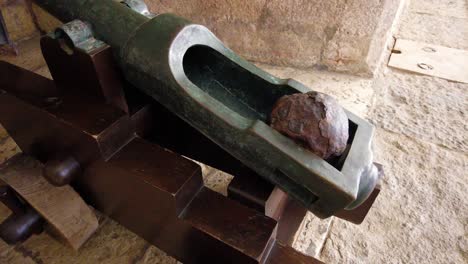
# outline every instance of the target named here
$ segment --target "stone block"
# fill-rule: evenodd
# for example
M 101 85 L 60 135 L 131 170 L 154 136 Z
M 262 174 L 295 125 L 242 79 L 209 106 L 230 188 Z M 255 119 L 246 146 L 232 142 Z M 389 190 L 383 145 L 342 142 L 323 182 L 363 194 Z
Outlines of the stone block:
M 292 0 L 274 0 L 270 1 L 260 0 L 247 1 L 209 0 L 185 0 L 177 1 L 145 0 L 153 13 L 161 13 L 171 12 L 207 26 L 228 46 L 249 60 L 272 65 L 299 67 L 299 68 L 324 67 L 334 70 L 363 75 L 372 75 L 380 64 L 383 52 L 387 43 L 391 38 L 390 33 L 394 22 L 401 9 L 403 0 L 354 0 L 348 1 L 342 0 L 320 1 Z
M 403 6 L 404 1 L 398 0 L 356 0 L 348 2 L 334 33 L 330 40 L 325 44 L 323 54 L 322 63 L 332 70 L 371 76 L 377 70 L 383 57 L 388 42 L 392 40 L 392 32 L 393 24 L 397 21 Z
M 27 249 L 39 258 L 44 263 L 56 264 L 67 263 L 73 264 L 86 263 L 140 263 L 145 256 L 147 251 L 150 247 L 149 243 L 144 240 L 112 220 L 104 216 L 100 216 L 100 227 L 97 232 L 93 235 L 79 251 L 72 250 L 72 249 L 63 245 L 45 233 L 31 237 L 27 241 L 23 243 L 23 247 Z M 169 263 L 174 260 L 162 252 L 157 251 L 161 253 L 157 258 L 163 261 L 159 263 Z M 148 258 L 155 260 L 156 256 L 148 256 Z
M 35 37 L 25 41 L 23 41 L 17 45 L 19 56 L 16 56 L 12 54 L 0 54 L 0 60 L 8 62 L 22 68 L 33 71 L 42 67 L 46 64 L 44 59 L 40 48 L 39 37 Z
M 205 186 L 225 196 L 227 196 L 227 191 L 229 184 L 233 178 L 233 176 L 224 172 L 217 170 L 212 168 L 208 173 L 203 172 L 203 178 Z
M 422 14 L 428 14 L 440 17 L 449 17 L 464 18 L 468 18 L 468 1 L 458 0 L 412 0 L 410 2 L 409 11 L 413 13 L 413 14 L 417 13 Z
M 468 204 L 465 199 L 468 182 L 466 178 L 467 159 L 466 154 L 448 150 L 430 143 L 378 129 L 376 136 L 375 148 L 376 160 L 383 164 L 386 175 L 382 181 L 382 191 L 366 219 L 361 225 L 354 225 L 339 219 L 335 219 L 328 238 L 325 243 L 320 259 L 326 263 L 466 263 L 468 248 L 466 233 L 468 214 Z
M 308 212 L 305 217 L 295 236 L 292 246 L 298 251 L 319 259 L 321 250 L 325 242 L 331 226 L 333 218 L 321 219 Z
M 467 153 L 468 149 L 468 137 L 466 123 L 466 116 L 468 97 L 466 90 L 468 85 L 429 76 L 421 76 L 390 69 L 387 74 L 377 79 L 374 85 L 376 90 L 375 105 L 371 112 L 370 117 L 376 125 L 390 131 L 430 142 L 454 150 Z
M 23 1 L 15 1 L 13 4 L 7 1 L 2 5 L 0 2 L 0 11 L 6 26 L 6 29 L 8 33 L 10 40 L 15 42 L 31 38 L 35 36 L 40 35 L 36 27 L 31 13 L 27 3 Z
M 28 250 L 24 250 L 24 249 L 21 245 L 17 247 L 12 247 L 8 245 L 2 240 L 0 240 L 0 263 L 17 264 L 35 264 L 39 263 L 35 261 L 33 256 L 30 255 Z
M 206 26 L 216 34 L 226 45 L 248 60 L 273 65 L 303 68 L 316 67 L 368 76 L 373 75 L 381 63 L 386 46 L 391 39 L 392 29 L 405 0 L 324 0 L 318 1 L 296 0 L 254 0 L 250 1 L 230 0 L 183 0 L 177 1 L 145 0 L 151 11 L 155 13 L 174 13 Z M 40 29 L 47 32 L 53 30 L 60 22 L 33 4 L 32 8 L 36 16 Z
M 402 17 L 401 22 L 405 24 L 405 27 L 402 27 L 396 35 L 397 38 L 400 38 L 438 45 L 459 49 L 468 49 L 468 24 L 466 18 L 463 18 L 451 16 L 439 16 L 428 13 L 420 12 L 408 12 Z

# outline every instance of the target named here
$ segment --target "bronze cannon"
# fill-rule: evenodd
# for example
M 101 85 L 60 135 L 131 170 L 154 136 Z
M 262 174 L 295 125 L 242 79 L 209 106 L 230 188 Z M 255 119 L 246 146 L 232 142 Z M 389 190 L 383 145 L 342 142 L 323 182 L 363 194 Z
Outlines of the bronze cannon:
M 232 263 L 263 262 L 273 258 L 272 253 L 287 254 L 275 241 L 278 236 L 291 236 L 281 226 L 281 218 L 286 222 L 289 207 L 302 208 L 297 221 L 308 210 L 323 218 L 336 215 L 357 223 L 361 222 L 379 191 L 377 185 L 382 170 L 374 164 L 371 148 L 374 127 L 363 119 L 345 110 L 349 135 L 344 153 L 337 157 L 325 160 L 274 129 L 270 125 L 270 115 L 276 102 L 284 96 L 309 92 L 308 88 L 294 80 L 274 77 L 241 58 L 228 48 L 205 27 L 171 14 L 152 15 L 139 1 L 87 0 L 36 0 L 39 5 L 67 23 L 42 38 L 41 47 L 55 82 L 45 80 L 7 64 L 0 64 L 0 74 L 11 77 L 0 79 L 0 121 L 26 154 L 38 160 L 44 177 L 55 186 L 72 185 L 85 201 L 182 261 L 198 262 L 210 256 L 232 255 Z M 178 154 L 197 160 L 236 176 L 229 186 L 229 197 L 262 212 L 261 216 L 212 193 L 203 186 L 198 167 Z M 9 165 L 17 170 L 19 157 L 3 168 L 5 174 L 11 174 Z M 231 208 L 241 218 L 231 220 L 226 208 Z M 222 226 L 236 223 L 242 226 L 229 231 Z M 148 212 L 145 201 L 158 201 Z M 24 129 L 23 123 L 29 123 L 35 132 Z M 278 221 L 278 227 L 269 220 L 268 216 Z M 37 89 L 28 88 L 31 83 L 36 83 Z M 176 230 L 177 236 L 165 232 Z
M 96 1 L 77 0 L 71 1 L 38 0 L 40 5 L 64 21 L 79 19 L 90 24 L 96 37 L 111 46 L 121 69 L 127 81 L 146 94 L 152 97 L 257 173 L 278 186 L 320 217 L 329 217 L 342 208 L 351 209 L 362 203 L 374 189 L 378 179 L 377 169 L 372 163 L 371 143 L 373 128 L 369 123 L 347 111 L 351 131 L 350 148 L 340 166 L 335 166 L 298 146 L 289 139 L 267 126 L 270 113 L 275 102 L 284 95 L 308 91 L 307 87 L 293 80 L 282 80 L 270 75 L 244 60 L 222 44 L 207 28 L 171 14 L 161 14 L 151 19 L 112 0 Z

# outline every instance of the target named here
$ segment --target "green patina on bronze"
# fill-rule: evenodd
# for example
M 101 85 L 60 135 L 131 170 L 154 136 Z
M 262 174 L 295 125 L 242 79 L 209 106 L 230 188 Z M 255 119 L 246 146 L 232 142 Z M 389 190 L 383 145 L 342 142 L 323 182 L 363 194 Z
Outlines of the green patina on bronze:
M 111 45 L 126 79 L 136 87 L 158 101 L 259 174 L 280 187 L 318 216 L 327 218 L 342 208 L 354 208 L 367 198 L 378 180 L 377 170 L 372 161 L 371 143 L 373 128 L 368 122 L 346 111 L 349 121 L 350 137 L 347 155 L 331 164 L 282 135 L 267 125 L 270 113 L 276 101 L 284 95 L 311 91 L 292 79 L 279 79 L 261 70 L 238 56 L 219 41 L 207 28 L 171 14 L 163 14 L 150 19 L 113 0 L 36 0 L 39 4 L 65 22 L 75 19 L 84 20 L 92 25 L 95 37 Z

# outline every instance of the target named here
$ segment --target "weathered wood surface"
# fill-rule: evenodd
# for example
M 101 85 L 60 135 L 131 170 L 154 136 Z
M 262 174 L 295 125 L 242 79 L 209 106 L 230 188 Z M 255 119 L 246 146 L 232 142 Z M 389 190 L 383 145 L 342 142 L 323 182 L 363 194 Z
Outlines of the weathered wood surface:
M 408 40 L 402 39 L 397 39 L 394 49 L 389 62 L 389 66 L 422 74 L 439 77 L 445 79 L 464 83 L 468 83 L 468 73 L 467 69 L 468 65 L 468 51 L 459 49 L 450 48 L 442 46 Z

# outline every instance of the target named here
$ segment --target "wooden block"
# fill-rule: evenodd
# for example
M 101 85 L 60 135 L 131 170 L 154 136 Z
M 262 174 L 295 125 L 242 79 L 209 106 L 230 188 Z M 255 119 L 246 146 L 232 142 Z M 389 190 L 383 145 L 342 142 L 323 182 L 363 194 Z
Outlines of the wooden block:
M 65 243 L 76 249 L 83 245 L 86 241 L 96 230 L 98 226 L 98 222 L 96 217 L 92 211 L 79 195 L 70 186 L 56 187 L 47 182 L 42 175 L 42 164 L 33 158 L 23 154 L 19 154 L 6 162 L 0 166 L 0 179 L 6 183 L 11 187 L 39 213 L 49 224 Z
M 401 39 L 397 39 L 396 43 L 389 62 L 389 66 L 401 69 L 446 79 L 459 82 L 468 83 L 468 51 L 424 43 Z

